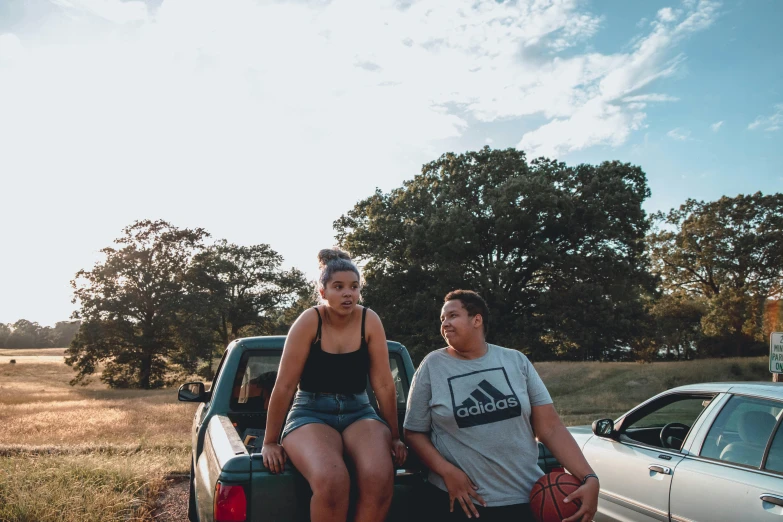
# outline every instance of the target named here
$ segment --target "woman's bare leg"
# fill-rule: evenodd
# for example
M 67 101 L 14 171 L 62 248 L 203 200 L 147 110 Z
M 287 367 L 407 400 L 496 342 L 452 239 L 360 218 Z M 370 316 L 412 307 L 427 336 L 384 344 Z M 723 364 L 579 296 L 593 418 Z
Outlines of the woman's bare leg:
M 378 522 L 384 520 L 390 506 L 393 492 L 394 468 L 391 453 L 391 435 L 388 427 L 376 420 L 366 419 L 354 423 L 344 430 L 342 437 L 346 453 L 353 463 L 358 491 L 358 495 L 354 522 Z
M 349 502 L 350 482 L 349 474 L 345 464 L 342 438 L 338 432 L 325 424 L 312 423 L 299 427 L 286 436 L 283 441 L 283 446 L 291 461 L 307 480 L 313 492 L 310 509 L 311 522 L 342 522 L 346 521 Z

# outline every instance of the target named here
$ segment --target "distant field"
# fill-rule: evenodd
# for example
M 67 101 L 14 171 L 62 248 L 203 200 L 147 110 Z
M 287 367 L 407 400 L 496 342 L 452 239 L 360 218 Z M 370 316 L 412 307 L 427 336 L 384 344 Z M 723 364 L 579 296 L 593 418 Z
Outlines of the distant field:
M 49 357 L 62 359 L 62 349 L 38 350 L 0 350 L 0 388 L 0 520 L 5 522 L 54 521 L 152 521 L 156 501 L 168 477 L 187 474 L 189 469 L 190 431 L 195 405 L 176 402 L 176 390 L 109 390 L 97 379 L 85 386 L 70 387 L 67 382 L 75 375 L 69 367 L 48 361 Z M 553 396 L 556 408 L 568 425 L 588 424 L 600 417 L 615 418 L 648 397 L 671 387 L 687 383 L 726 380 L 771 380 L 766 358 L 709 360 L 675 363 L 536 363 L 536 368 Z M 16 358 L 17 364 L 8 364 L 9 358 Z
M 64 355 L 64 351 L 68 348 L 62 347 L 60 348 L 0 348 L 0 354 L 5 355 L 35 356 L 40 355 Z
M 0 364 L 8 363 L 12 359 L 19 363 L 49 362 L 62 363 L 64 359 L 65 352 L 65 348 L 31 348 L 27 349 L 11 348 L 0 348 Z

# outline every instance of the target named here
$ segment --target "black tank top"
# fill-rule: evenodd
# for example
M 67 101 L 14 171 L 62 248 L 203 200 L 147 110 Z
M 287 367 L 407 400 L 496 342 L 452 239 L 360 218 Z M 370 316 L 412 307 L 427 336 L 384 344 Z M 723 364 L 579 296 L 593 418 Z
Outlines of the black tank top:
M 369 351 L 365 336 L 365 321 L 367 308 L 363 308 L 361 328 L 361 343 L 359 349 L 348 353 L 334 354 L 323 351 L 321 345 L 321 337 L 322 321 L 320 313 L 316 307 L 314 307 L 318 316 L 318 327 L 315 339 L 311 345 L 309 354 L 300 378 L 299 389 L 309 392 L 340 393 L 346 394 L 353 393 L 360 393 L 366 389 L 366 382 L 369 369 Z

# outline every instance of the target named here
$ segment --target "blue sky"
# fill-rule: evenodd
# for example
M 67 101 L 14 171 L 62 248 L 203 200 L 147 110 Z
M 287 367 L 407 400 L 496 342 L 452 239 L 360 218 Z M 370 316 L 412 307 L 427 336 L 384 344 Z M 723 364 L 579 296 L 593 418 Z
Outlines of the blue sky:
M 642 166 L 653 194 L 645 205 L 647 211 L 667 210 L 691 198 L 709 200 L 745 193 L 782 191 L 783 37 L 783 3 L 776 0 L 730 1 L 521 0 L 514 2 L 459 0 L 320 1 L 204 0 L 4 0 L 0 4 L 0 174 L 3 198 L 0 208 L 0 231 L 7 247 L 0 261 L 0 323 L 25 318 L 49 325 L 71 313 L 69 281 L 78 269 L 91 267 L 123 227 L 140 218 L 163 218 L 180 227 L 204 227 L 216 237 L 242 244 L 268 243 L 294 265 L 315 276 L 315 252 L 333 242 L 332 221 L 376 188 L 389 191 L 415 175 L 423 164 L 448 151 L 514 147 L 574 164 L 617 159 Z

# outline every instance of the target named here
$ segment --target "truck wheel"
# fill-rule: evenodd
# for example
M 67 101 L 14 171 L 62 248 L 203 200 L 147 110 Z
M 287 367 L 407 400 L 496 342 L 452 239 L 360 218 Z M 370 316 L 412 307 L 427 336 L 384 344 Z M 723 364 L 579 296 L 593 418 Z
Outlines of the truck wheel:
M 194 468 L 192 463 L 191 467 L 190 480 L 189 494 L 188 511 L 188 518 L 189 522 L 199 522 L 197 511 L 196 502 L 195 492 L 194 473 Z

